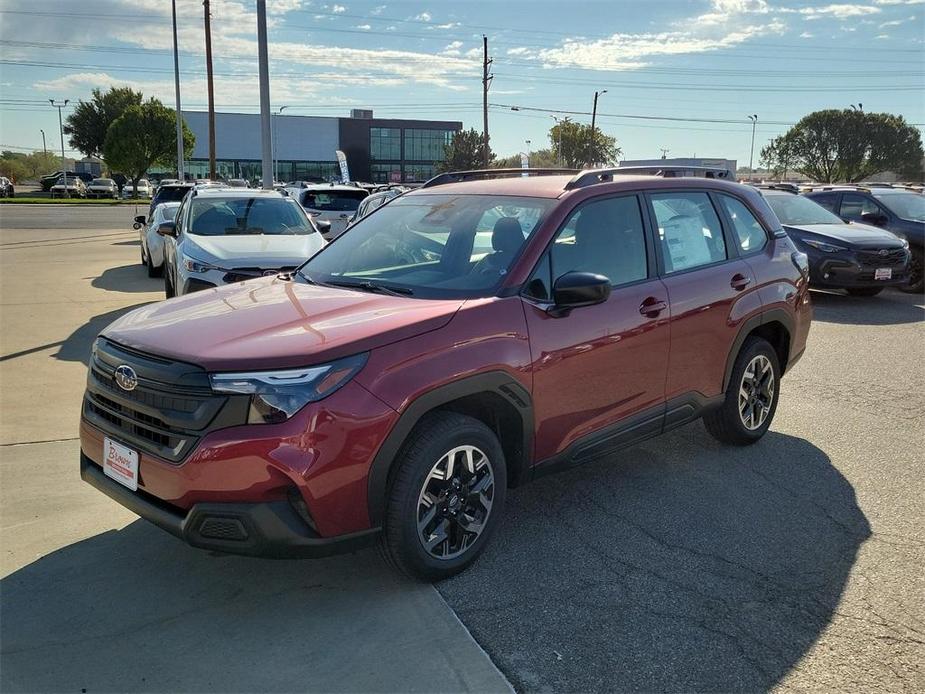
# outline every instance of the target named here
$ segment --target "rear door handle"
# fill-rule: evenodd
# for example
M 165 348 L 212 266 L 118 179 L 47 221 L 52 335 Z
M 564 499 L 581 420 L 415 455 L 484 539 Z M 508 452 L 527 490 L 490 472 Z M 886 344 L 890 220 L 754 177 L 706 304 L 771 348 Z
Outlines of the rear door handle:
M 640 314 L 650 318 L 655 318 L 663 311 L 667 309 L 668 305 L 665 301 L 656 299 L 655 297 L 647 297 L 642 303 L 639 308 Z
M 730 282 L 730 286 L 734 289 L 738 291 L 742 291 L 751 283 L 751 279 L 737 272 L 732 278 Z

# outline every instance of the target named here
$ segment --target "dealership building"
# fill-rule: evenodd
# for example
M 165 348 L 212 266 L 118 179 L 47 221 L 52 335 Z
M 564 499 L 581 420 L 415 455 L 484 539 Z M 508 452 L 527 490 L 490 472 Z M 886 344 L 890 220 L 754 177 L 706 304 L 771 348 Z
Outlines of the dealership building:
M 336 150 L 345 152 L 351 180 L 378 182 L 414 182 L 426 180 L 434 175 L 435 165 L 444 159 L 444 147 L 462 127 L 462 122 L 374 118 L 370 110 L 353 110 L 348 118 L 289 115 L 272 115 L 274 176 L 277 181 L 314 180 L 328 181 L 339 176 Z M 262 177 L 260 114 L 215 113 L 216 173 L 221 179 L 242 178 L 253 181 Z M 193 154 L 185 163 L 185 174 L 194 178 L 209 178 L 208 145 L 208 113 L 198 111 L 183 111 L 184 119 L 196 138 Z

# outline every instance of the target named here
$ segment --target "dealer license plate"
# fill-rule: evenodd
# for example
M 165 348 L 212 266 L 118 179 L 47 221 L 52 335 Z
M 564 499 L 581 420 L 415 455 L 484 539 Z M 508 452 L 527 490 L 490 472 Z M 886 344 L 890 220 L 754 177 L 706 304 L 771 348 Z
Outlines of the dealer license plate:
M 103 469 L 105 474 L 131 490 L 136 491 L 138 487 L 138 478 L 139 456 L 137 452 L 125 446 L 106 437 L 104 443 Z
M 890 280 L 892 277 L 892 268 L 879 268 L 875 270 L 874 280 Z

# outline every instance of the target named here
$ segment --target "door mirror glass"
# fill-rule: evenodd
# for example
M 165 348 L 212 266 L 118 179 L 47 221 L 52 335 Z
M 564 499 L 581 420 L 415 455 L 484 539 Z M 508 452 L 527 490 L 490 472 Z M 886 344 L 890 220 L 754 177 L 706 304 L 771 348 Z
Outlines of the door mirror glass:
M 572 271 L 561 276 L 554 282 L 553 293 L 554 306 L 550 310 L 551 315 L 565 315 L 570 309 L 602 303 L 609 298 L 611 291 L 611 282 L 606 276 L 589 272 Z
M 167 236 L 175 238 L 177 237 L 176 225 L 175 222 L 164 222 L 157 228 L 157 233 L 162 236 Z

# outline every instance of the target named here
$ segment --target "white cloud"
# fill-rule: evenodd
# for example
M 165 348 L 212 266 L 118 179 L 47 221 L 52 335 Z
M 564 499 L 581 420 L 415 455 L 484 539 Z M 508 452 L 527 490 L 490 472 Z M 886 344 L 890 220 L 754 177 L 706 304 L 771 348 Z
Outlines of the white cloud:
M 273 0 L 267 4 L 268 15 L 281 15 L 301 9 L 304 4 L 310 4 L 310 2 L 303 4 L 303 0 Z
M 799 8 L 797 12 L 809 19 L 816 19 L 824 17 L 833 17 L 837 19 L 844 19 L 880 13 L 882 10 L 878 7 L 869 5 L 849 4 L 832 4 L 824 6 Z
M 417 21 L 430 22 L 433 16 L 428 12 L 423 12 L 412 18 Z
M 885 40 L 890 38 L 891 37 L 887 34 L 882 34 L 875 36 L 876 41 L 877 40 Z
M 353 28 L 364 30 L 371 30 L 371 27 L 372 28 L 370 24 L 360 24 L 362 25 L 357 25 Z
M 888 6 L 903 5 L 914 5 L 925 4 L 925 0 L 873 0 L 876 5 Z
M 381 15 L 384 10 L 385 10 L 387 6 L 385 5 L 379 5 L 370 10 L 370 14 L 376 16 Z
M 813 38 L 814 34 L 804 31 L 798 36 L 801 38 Z
M 530 49 L 525 47 L 519 47 L 507 50 L 507 55 L 520 56 L 526 55 L 530 53 Z
M 341 5 L 336 4 L 331 7 L 331 11 L 335 14 L 338 14 L 345 13 L 347 9 L 346 7 Z
M 434 25 L 434 29 L 440 29 L 442 30 L 451 29 L 455 27 L 460 26 L 460 22 L 449 22 L 442 24 Z
M 917 16 L 913 15 L 904 19 L 887 21 L 879 24 L 879 28 L 882 28 L 895 26 L 899 26 L 905 23 L 915 21 Z
M 461 53 L 460 49 L 464 43 L 460 41 L 453 41 L 444 48 L 443 53 L 447 55 L 459 56 Z

